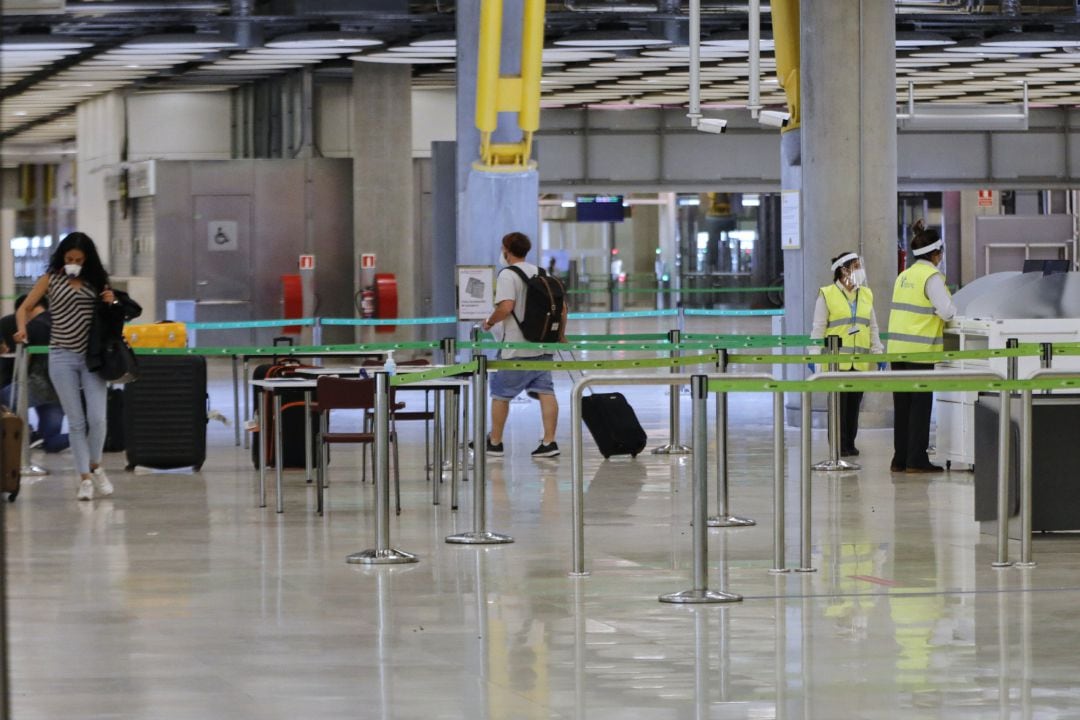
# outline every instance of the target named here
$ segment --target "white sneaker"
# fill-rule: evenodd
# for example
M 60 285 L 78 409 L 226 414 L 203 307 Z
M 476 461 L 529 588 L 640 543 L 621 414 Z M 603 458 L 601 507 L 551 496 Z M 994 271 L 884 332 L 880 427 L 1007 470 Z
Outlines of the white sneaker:
M 93 483 L 97 492 L 104 497 L 111 496 L 114 492 L 114 488 L 105 472 L 103 467 L 98 467 L 92 471 L 92 475 Z
M 94 499 L 94 487 L 93 482 L 89 479 L 82 479 L 79 485 L 77 496 L 77 500 L 82 501 L 89 501 Z

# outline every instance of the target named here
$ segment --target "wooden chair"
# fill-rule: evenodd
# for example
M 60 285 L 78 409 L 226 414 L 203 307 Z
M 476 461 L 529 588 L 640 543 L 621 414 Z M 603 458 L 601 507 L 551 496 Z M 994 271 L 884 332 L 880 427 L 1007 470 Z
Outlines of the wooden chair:
M 315 405 L 319 413 L 317 444 L 320 454 L 317 472 L 317 513 L 323 515 L 325 481 L 324 474 L 327 461 L 327 447 L 331 444 L 360 444 L 374 448 L 375 436 L 373 429 L 365 427 L 363 432 L 330 432 L 330 411 L 336 409 L 364 410 L 365 417 L 375 409 L 375 380 L 330 377 L 325 375 L 317 380 Z M 396 428 L 391 419 L 390 440 L 393 452 L 393 460 L 396 513 L 401 513 L 400 490 L 400 474 Z M 394 392 L 390 388 L 390 403 L 393 408 Z

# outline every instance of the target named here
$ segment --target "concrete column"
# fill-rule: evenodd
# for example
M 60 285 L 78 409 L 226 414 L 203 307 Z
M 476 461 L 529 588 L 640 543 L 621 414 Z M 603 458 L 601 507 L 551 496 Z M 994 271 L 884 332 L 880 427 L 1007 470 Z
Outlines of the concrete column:
M 415 254 L 411 103 L 411 67 L 355 62 L 353 73 L 352 100 L 353 198 L 353 270 L 359 290 L 359 253 L 374 252 L 377 256 L 377 272 L 395 273 L 398 284 L 398 312 L 401 317 L 415 317 L 418 293 L 412 270 Z
M 530 253 L 528 261 L 539 263 L 539 174 L 536 170 L 513 173 L 487 173 L 472 169 L 472 163 L 479 158 L 480 135 L 475 125 L 476 82 L 480 8 L 480 2 L 458 3 L 456 12 L 457 32 L 457 127 L 458 179 L 457 260 L 459 264 L 499 264 L 501 237 L 511 231 L 525 232 L 533 241 L 534 252 Z M 521 26 L 524 0 L 504 0 L 504 30 L 501 61 L 503 74 L 517 74 L 520 70 Z M 500 116 L 500 128 L 495 134 L 495 141 L 515 140 L 518 136 L 515 117 L 505 113 Z
M 804 0 L 801 6 L 801 125 L 796 166 L 794 140 L 784 137 L 782 182 L 785 189 L 801 187 L 801 249 L 785 252 L 786 317 L 788 333 L 809 333 L 818 288 L 831 280 L 830 259 L 845 250 L 857 251 L 863 256 L 882 331 L 887 327 L 889 306 L 896 269 L 897 170 L 895 104 L 895 7 L 891 0 Z M 867 426 L 876 419 L 873 400 L 864 411 Z

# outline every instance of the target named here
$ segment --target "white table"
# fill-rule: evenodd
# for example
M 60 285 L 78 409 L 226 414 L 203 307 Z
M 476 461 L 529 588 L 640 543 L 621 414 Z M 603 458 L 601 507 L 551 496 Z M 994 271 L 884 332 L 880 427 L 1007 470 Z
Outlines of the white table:
M 311 406 L 311 397 L 320 376 L 354 376 L 359 374 L 360 367 L 340 368 L 298 368 L 292 377 L 255 380 L 250 381 L 250 385 L 264 392 L 263 413 L 267 410 L 266 395 L 272 400 L 274 423 L 276 499 L 276 511 L 283 514 L 283 464 L 281 408 L 281 392 L 288 390 L 300 390 L 304 391 L 305 429 L 305 469 L 308 482 L 312 481 L 313 472 Z M 469 388 L 469 377 L 448 377 L 397 386 L 396 391 L 419 390 L 432 390 L 454 397 L 458 396 L 463 388 Z M 457 446 L 458 442 L 457 411 L 448 407 L 447 417 L 452 417 L 449 444 L 454 450 L 451 454 L 451 479 L 452 507 L 456 510 L 459 470 Z M 443 463 L 443 444 L 438 401 L 436 404 L 434 468 L 438 469 L 433 478 L 433 504 L 439 504 L 439 488 Z M 259 507 L 266 507 L 266 432 L 260 430 L 259 449 Z M 420 372 L 437 368 L 439 366 L 408 366 L 398 369 L 402 372 Z M 264 431 L 266 423 L 260 421 L 260 429 Z M 363 368 L 369 372 L 379 368 Z

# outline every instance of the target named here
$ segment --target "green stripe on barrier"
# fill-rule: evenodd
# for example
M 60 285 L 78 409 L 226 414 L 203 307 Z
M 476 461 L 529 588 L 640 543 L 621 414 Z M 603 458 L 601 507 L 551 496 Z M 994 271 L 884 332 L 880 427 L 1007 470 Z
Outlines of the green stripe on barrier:
M 970 392 L 987 391 L 991 392 L 1006 391 L 1071 389 L 1080 390 L 1080 378 L 1041 378 L 1029 380 L 999 380 L 932 378 L 916 380 L 908 378 L 824 379 L 797 381 L 773 380 L 732 376 L 731 378 L 710 380 L 708 386 L 709 392 L 916 392 L 953 391 Z
M 783 316 L 785 311 L 782 309 L 684 309 L 684 315 L 688 317 L 694 316 L 709 317 L 743 317 L 766 316 Z
M 445 316 L 441 317 L 417 318 L 384 318 L 376 319 L 354 318 L 326 318 L 321 320 L 321 324 L 325 326 L 406 326 L 456 324 L 459 320 L 454 316 Z
M 626 369 L 683 367 L 715 364 L 719 357 L 715 354 L 708 354 L 674 358 L 649 358 L 626 360 L 581 361 L 540 361 L 518 360 L 501 360 L 489 362 L 488 367 L 493 370 L 519 370 L 542 371 L 573 370 L 603 370 Z
M 674 309 L 668 309 L 664 310 L 633 311 L 615 312 L 597 312 L 569 313 L 568 318 L 572 320 L 613 319 L 645 318 L 652 317 L 672 317 L 678 315 L 678 311 Z
M 640 341 L 655 340 L 663 340 L 667 338 L 667 333 L 627 333 L 629 334 L 607 335 L 567 335 L 567 340 L 571 342 L 609 342 L 613 343 L 618 342 Z
M 394 374 L 390 379 L 391 386 L 398 386 L 411 384 L 475 372 L 477 367 L 477 361 L 463 363 L 422 371 Z
M 288 319 L 216 322 L 195 322 L 185 323 L 188 330 L 218 330 L 241 329 L 270 328 L 289 326 L 314 326 L 315 320 L 311 318 L 296 318 Z
M 984 359 L 1039 356 L 1038 346 L 1025 345 L 1014 349 L 1010 348 L 958 351 L 906 353 L 816 355 L 789 355 L 785 354 L 767 355 L 731 354 L 728 359 L 729 364 L 804 364 L 827 365 L 833 363 L 849 363 L 905 362 L 931 364 L 953 360 L 970 359 Z

